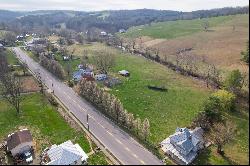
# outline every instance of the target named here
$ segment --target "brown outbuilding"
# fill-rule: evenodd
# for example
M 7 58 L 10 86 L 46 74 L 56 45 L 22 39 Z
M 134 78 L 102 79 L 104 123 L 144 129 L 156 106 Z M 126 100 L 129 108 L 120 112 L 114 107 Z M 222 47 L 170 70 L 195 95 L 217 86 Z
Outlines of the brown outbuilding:
M 12 155 L 12 156 L 16 156 L 17 154 L 21 154 L 32 149 L 33 144 L 32 140 L 33 141 L 31 133 L 28 129 L 24 129 L 8 135 L 7 142 L 7 151 L 10 151 Z

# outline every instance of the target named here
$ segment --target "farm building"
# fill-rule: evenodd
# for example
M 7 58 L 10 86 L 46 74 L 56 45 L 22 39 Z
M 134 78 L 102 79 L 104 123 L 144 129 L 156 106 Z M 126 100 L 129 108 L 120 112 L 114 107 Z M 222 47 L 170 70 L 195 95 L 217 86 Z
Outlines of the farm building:
M 74 144 L 69 140 L 59 145 L 53 144 L 44 155 L 42 160 L 42 164 L 51 165 L 78 165 L 87 164 L 88 155 L 87 157 L 87 155 L 78 144 Z
M 128 77 L 126 76 L 130 76 L 130 73 L 126 70 L 122 70 L 118 72 L 120 75 Z
M 198 127 L 193 130 L 190 130 L 186 128 L 177 128 L 175 133 L 163 141 L 161 143 L 161 148 L 165 154 L 169 155 L 171 158 L 178 162 L 178 164 L 183 164 L 187 165 L 191 163 L 197 156 L 199 150 L 204 148 L 203 131 L 204 130 L 199 127 Z
M 77 71 L 73 73 L 73 77 L 74 81 L 80 81 L 83 77 L 88 76 L 94 77 L 94 74 L 92 70 L 88 68 L 84 69 L 80 69 Z
M 2 45 L 0 42 L 0 50 L 4 49 L 3 43 Z
M 12 156 L 16 156 L 17 154 L 21 154 L 23 153 L 31 150 L 33 146 L 33 142 L 32 136 L 29 130 L 28 129 L 24 129 L 19 131 L 18 131 L 9 135 L 8 134 L 7 143 L 7 151 L 10 151 L 12 155 Z

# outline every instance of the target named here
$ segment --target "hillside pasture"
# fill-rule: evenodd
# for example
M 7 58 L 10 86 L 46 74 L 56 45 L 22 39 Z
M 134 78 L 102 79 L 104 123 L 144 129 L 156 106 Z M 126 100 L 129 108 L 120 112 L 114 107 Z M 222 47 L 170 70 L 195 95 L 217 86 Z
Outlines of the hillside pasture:
M 234 16 L 220 16 L 222 17 L 205 18 L 201 19 L 187 20 L 183 20 L 171 21 L 165 22 L 153 23 L 150 25 L 146 25 L 138 26 L 130 28 L 129 29 L 123 36 L 126 37 L 130 37 L 132 38 L 146 36 L 157 39 L 170 39 L 193 34 L 197 32 L 204 31 L 204 26 L 203 28 L 204 23 L 208 21 L 210 27 L 213 27 L 225 22 L 231 19 Z
M 240 53 L 246 49 L 247 43 L 246 43 L 249 39 L 249 15 L 237 15 L 230 20 L 223 23 L 216 27 L 213 27 L 213 31 L 209 32 L 199 32 L 191 35 L 163 41 L 154 43 L 157 39 L 145 42 L 144 44 L 146 45 L 160 50 L 160 55 L 167 54 L 171 58 L 176 53 L 178 49 L 187 48 L 194 48 L 191 52 L 194 56 L 200 57 L 205 56 L 207 61 L 214 64 L 218 67 L 224 72 L 230 71 L 237 68 L 243 72 L 248 72 L 248 66 L 243 62 L 241 60 L 242 57 Z M 233 26 L 235 26 L 235 30 L 233 30 Z

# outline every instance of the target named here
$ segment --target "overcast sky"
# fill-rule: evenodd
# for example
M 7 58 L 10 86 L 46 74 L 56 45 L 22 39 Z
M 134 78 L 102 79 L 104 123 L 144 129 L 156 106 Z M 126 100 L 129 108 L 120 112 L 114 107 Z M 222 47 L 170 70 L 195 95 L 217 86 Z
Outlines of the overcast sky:
M 0 9 L 11 10 L 50 10 L 54 9 L 59 10 L 68 10 L 89 11 L 93 11 L 106 10 L 113 9 L 111 10 L 126 9 L 139 9 L 144 8 L 157 9 L 168 10 L 187 11 L 191 11 L 203 9 L 208 9 L 225 7 L 229 7 L 244 6 L 249 5 L 249 0 L 0 0 Z

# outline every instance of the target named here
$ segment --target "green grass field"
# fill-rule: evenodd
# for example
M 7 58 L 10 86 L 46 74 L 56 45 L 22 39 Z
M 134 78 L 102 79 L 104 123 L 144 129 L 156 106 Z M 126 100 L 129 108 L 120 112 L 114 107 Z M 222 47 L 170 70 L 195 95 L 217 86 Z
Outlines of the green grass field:
M 205 100 L 209 93 L 206 89 L 196 87 L 194 82 L 191 79 L 185 78 L 167 69 L 162 66 L 139 57 L 120 55 L 117 59 L 117 63 L 113 70 L 115 73 L 123 69 L 127 70 L 131 73 L 131 77 L 124 80 L 123 84 L 112 89 L 111 93 L 115 94 L 122 102 L 128 111 L 141 118 L 146 118 L 150 119 L 151 129 L 150 141 L 156 144 L 160 143 L 164 139 L 175 131 L 176 127 L 183 127 L 188 126 L 199 111 L 200 104 Z M 168 90 L 168 92 L 161 92 L 148 89 L 147 85 L 165 86 Z
M 213 27 L 232 19 L 232 18 L 236 16 L 222 16 L 218 17 L 206 18 L 202 19 L 186 20 L 171 21 L 165 22 L 154 23 L 151 25 L 144 25 L 140 26 L 132 27 L 122 36 L 127 37 L 131 37 L 133 38 L 143 36 L 148 36 L 153 38 L 170 39 L 182 36 L 190 35 L 194 33 L 199 32 L 204 30 L 203 24 L 207 21 L 209 22 L 209 27 Z
M 69 126 L 55 109 L 55 108 L 51 106 L 45 98 L 41 95 L 37 93 L 38 94 L 33 94 L 25 96 L 21 105 L 21 112 L 19 116 L 12 107 L 6 102 L 2 100 L 0 102 L 0 127 L 0 138 L 3 139 L 8 134 L 16 129 L 21 126 L 26 126 L 32 130 L 32 132 L 39 133 L 40 138 L 34 138 L 39 140 L 44 138 L 43 142 L 44 141 L 51 144 L 58 144 L 63 142 L 69 139 L 73 139 L 76 137 L 76 141 L 80 144 L 86 153 L 90 151 L 89 143 L 86 138 L 82 136 L 84 134 L 76 131 Z M 43 144 L 46 145 L 48 144 Z
M 199 108 L 201 104 L 206 98 L 209 95 L 210 91 L 204 88 L 193 80 L 177 74 L 161 65 L 155 63 L 140 57 L 132 56 L 129 54 L 125 54 L 119 51 L 96 43 L 91 46 L 81 46 L 88 50 L 90 57 L 95 56 L 91 53 L 97 49 L 103 48 L 112 50 L 116 55 L 116 64 L 112 69 L 111 74 L 117 76 L 118 71 L 124 69 L 132 73 L 130 78 L 120 78 L 123 80 L 123 84 L 115 87 L 110 92 L 116 95 L 122 102 L 127 110 L 142 119 L 149 118 L 151 125 L 151 130 L 150 141 L 155 144 L 157 144 L 169 135 L 174 132 L 177 126 L 181 127 L 189 125 L 194 117 L 199 112 Z M 168 88 L 168 92 L 159 92 L 148 89 L 148 85 L 164 86 Z M 81 62 L 78 60 L 72 62 L 74 68 Z M 63 62 L 59 62 L 64 66 Z
M 15 65 L 19 64 L 19 62 L 17 58 L 15 56 L 10 50 L 6 50 L 7 56 L 7 60 L 9 64 Z

